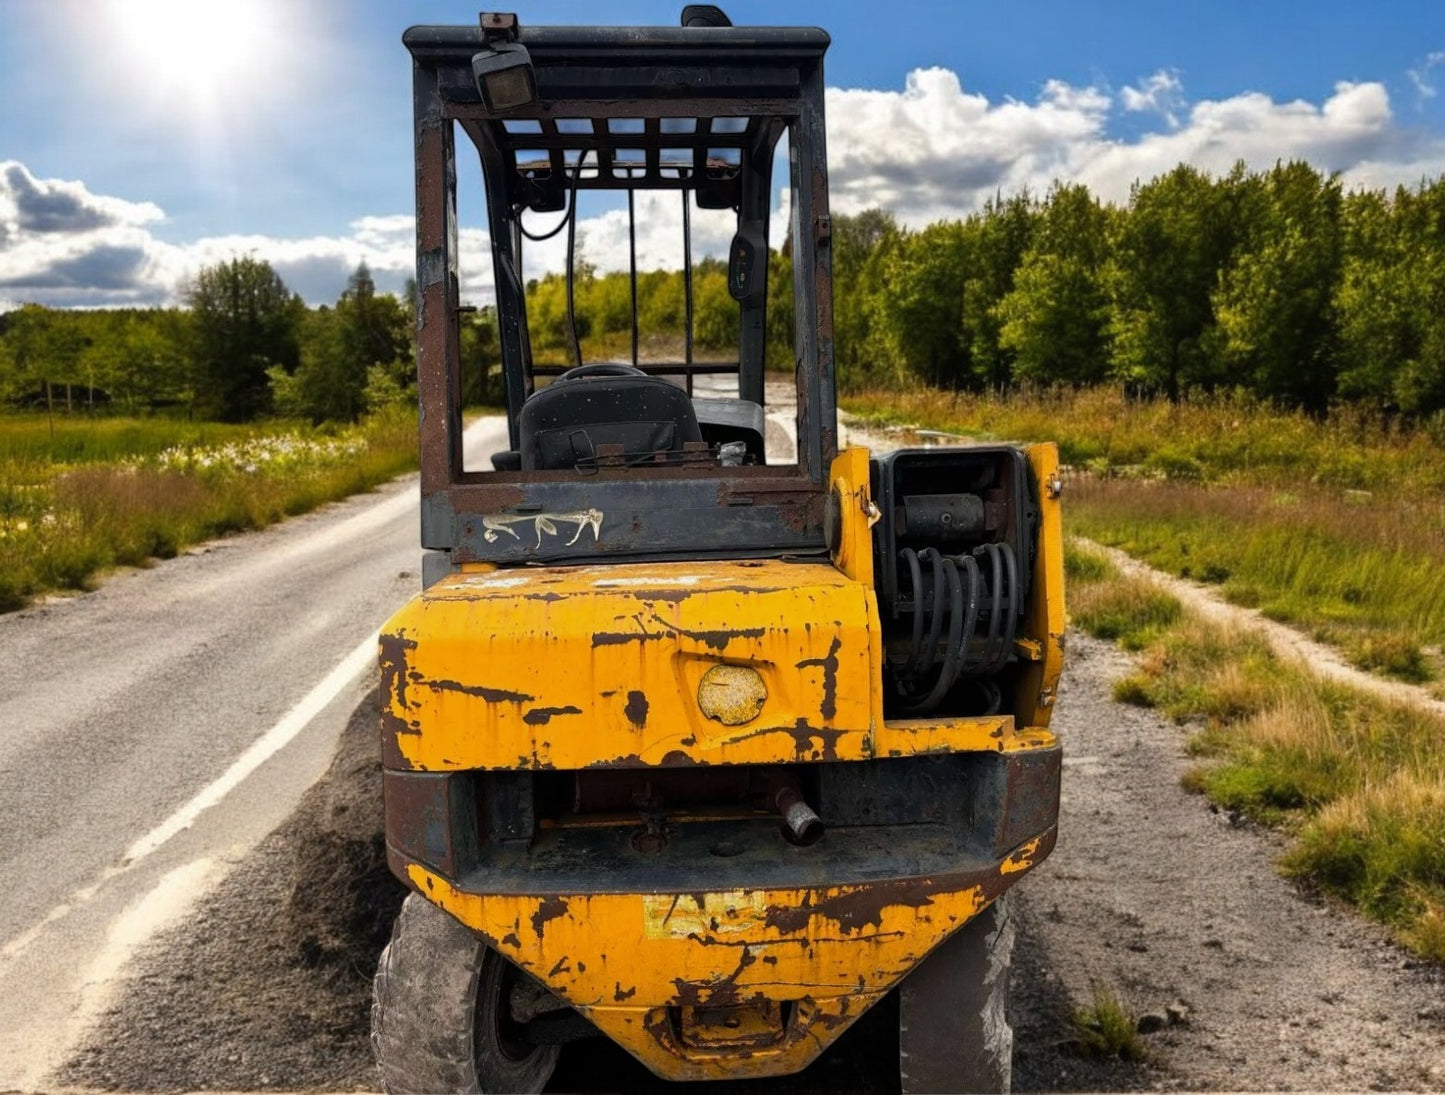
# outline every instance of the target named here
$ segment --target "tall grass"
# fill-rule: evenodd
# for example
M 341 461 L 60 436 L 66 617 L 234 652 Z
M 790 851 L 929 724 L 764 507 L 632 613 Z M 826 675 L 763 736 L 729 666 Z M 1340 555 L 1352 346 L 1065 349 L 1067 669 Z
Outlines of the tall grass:
M 1064 463 L 1101 475 L 1155 476 L 1215 485 L 1301 486 L 1376 491 L 1402 496 L 1445 491 L 1445 433 L 1423 429 L 1413 430 L 1355 408 L 1344 407 L 1322 421 L 1298 412 L 1282 412 L 1243 396 L 1205 396 L 1179 403 L 1128 399 L 1115 387 L 1078 391 L 1054 389 L 998 396 L 928 390 L 863 392 L 843 399 L 844 408 L 878 425 L 913 425 L 986 439 L 1058 442 Z
M 1359 666 L 1413 681 L 1429 680 L 1445 671 L 1445 442 L 1424 430 L 1407 430 L 1349 409 L 1321 421 L 1234 398 L 1213 398 L 1178 404 L 1129 401 L 1112 389 L 1075 393 L 1043 393 L 1004 400 L 930 391 L 860 397 L 847 405 L 880 421 L 907 422 L 976 437 L 1055 440 L 1073 469 L 1065 515 L 1069 528 L 1185 577 L 1221 585 L 1225 596 L 1337 645 Z
M 84 415 L 46 417 L 38 414 L 0 414 L 0 464 L 16 461 L 61 465 L 97 463 L 155 455 L 173 447 L 209 448 L 240 441 L 290 426 L 245 425 L 160 418 L 111 417 Z
M 1262 638 L 1249 632 L 1220 628 L 1183 612 L 1145 645 L 1136 672 L 1115 685 L 1117 698 L 1156 708 L 1175 720 L 1196 726 L 1189 748 L 1200 762 L 1185 782 L 1219 804 L 1290 832 L 1294 838 L 1282 869 L 1343 898 L 1394 929 L 1401 941 L 1428 957 L 1445 961 L 1445 721 L 1416 707 L 1388 702 L 1317 678 L 1298 665 L 1279 661 Z M 1158 592 L 1146 582 L 1123 576 L 1106 565 L 1074 567 L 1071 601 L 1149 604 Z M 1134 632 L 1151 626 L 1147 613 L 1135 613 Z M 1093 617 L 1075 615 L 1076 622 L 1098 629 Z
M 1346 500 L 1337 494 L 1280 492 L 1253 488 L 1210 488 L 1168 481 L 1143 482 L 1084 478 L 1074 482 L 1069 513 L 1070 528 L 1182 576 L 1221 585 L 1226 597 L 1282 621 L 1301 625 L 1320 639 L 1338 645 L 1360 666 L 1417 682 L 1429 679 L 1438 671 L 1438 652 L 1445 640 L 1445 497 L 1386 497 Z
M 111 420 L 58 424 L 53 441 L 44 419 L 8 418 L 0 421 L 0 573 L 0 610 L 13 610 L 43 591 L 87 588 L 102 570 L 171 556 L 191 544 L 229 532 L 256 528 L 377 485 L 418 465 L 415 418 L 407 412 L 388 412 L 349 430 L 317 430 L 290 424 L 256 427 L 201 426 L 157 420 Z

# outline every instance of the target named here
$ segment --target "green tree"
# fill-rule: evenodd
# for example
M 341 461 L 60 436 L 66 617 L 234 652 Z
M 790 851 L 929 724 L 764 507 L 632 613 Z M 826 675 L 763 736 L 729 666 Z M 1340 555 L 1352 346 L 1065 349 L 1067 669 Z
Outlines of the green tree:
M 1242 239 L 1212 298 L 1219 328 L 1221 360 L 1232 379 L 1265 398 L 1322 412 L 1336 392 L 1337 326 L 1334 301 L 1341 260 L 1340 217 L 1342 194 L 1338 179 L 1325 177 L 1309 164 L 1296 162 L 1278 165 L 1252 185 L 1241 187 Z
M 398 363 L 408 358 L 408 315 L 404 304 L 393 296 L 378 294 L 370 270 L 363 261 L 350 276 L 347 287 L 333 309 L 320 309 L 307 315 L 303 325 L 300 363 L 294 374 L 274 365 L 269 371 L 276 407 L 284 413 L 308 417 L 315 421 L 353 421 L 367 410 L 367 385 L 375 380 L 370 370 L 378 367 L 400 382 Z
M 990 199 L 983 211 L 964 222 L 970 263 L 963 290 L 961 341 L 969 359 L 969 386 L 1002 391 L 1012 384 L 1015 353 L 1003 343 L 1000 304 L 1013 289 L 1015 274 L 1033 238 L 1038 215 L 1033 198 L 1026 191 L 1006 199 Z
M 882 337 L 874 318 L 882 306 L 874 302 L 884 286 L 883 267 L 902 236 L 892 214 L 872 208 L 852 216 L 838 214 L 832 217 L 831 245 L 835 372 L 839 386 L 852 390 L 872 383 L 893 384 L 899 377 L 881 358 Z M 788 368 L 793 366 L 792 329 L 793 322 L 791 249 L 786 241 L 783 249 L 787 262 Z
M 67 400 L 69 387 L 76 382 L 79 360 L 84 348 L 83 336 L 76 323 L 64 313 L 34 304 L 27 304 L 8 315 L 5 341 L 8 349 L 9 367 L 8 387 L 11 398 L 27 401 L 42 400 L 52 414 L 58 401 Z
M 299 297 L 291 292 L 269 263 L 247 255 L 200 270 L 184 294 L 193 319 L 195 383 L 197 408 L 202 414 L 228 421 L 245 421 L 271 410 L 271 389 L 268 383 L 268 368 L 277 367 L 293 372 L 300 360 L 299 334 L 305 308 Z
M 771 252 L 768 269 L 766 359 L 766 368 L 793 372 L 796 364 L 795 335 L 795 304 L 791 252 L 779 250 Z
M 920 380 L 940 386 L 960 387 L 968 372 L 962 337 L 963 288 L 969 265 L 963 226 L 957 221 L 937 223 L 919 231 L 904 234 L 881 254 L 879 264 L 873 272 L 869 311 L 879 342 L 889 358 Z
M 1210 351 L 1215 327 L 1212 294 L 1234 246 L 1235 234 L 1227 206 L 1227 188 L 1191 166 L 1181 165 L 1168 174 L 1134 186 L 1126 213 L 1120 218 L 1107 271 L 1110 305 L 1109 333 L 1114 374 L 1136 390 L 1164 393 L 1174 401 L 1190 386 L 1213 387 L 1218 381 Z
M 1367 400 L 1381 409 L 1423 416 L 1445 407 L 1445 180 L 1437 180 L 1415 191 L 1399 188 L 1392 201 L 1379 192 L 1355 193 L 1345 199 L 1343 209 L 1343 256 L 1339 286 L 1334 301 L 1339 323 L 1340 351 L 1339 393 L 1346 398 Z
M 1107 338 L 1108 306 L 1103 273 L 1113 215 L 1083 185 L 1055 185 L 1041 209 L 1032 241 L 1014 275 L 1013 289 L 999 302 L 1000 344 L 1015 354 L 1014 378 L 1040 383 L 1090 384 L 1102 381 L 1108 374 Z

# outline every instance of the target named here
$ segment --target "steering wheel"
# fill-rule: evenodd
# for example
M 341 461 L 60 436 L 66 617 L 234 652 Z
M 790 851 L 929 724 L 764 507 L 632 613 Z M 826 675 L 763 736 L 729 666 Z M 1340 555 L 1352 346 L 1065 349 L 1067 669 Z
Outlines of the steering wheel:
M 647 375 L 644 370 L 625 363 L 604 362 L 585 364 L 571 368 L 556 376 L 555 382 L 602 376 L 612 376 Z

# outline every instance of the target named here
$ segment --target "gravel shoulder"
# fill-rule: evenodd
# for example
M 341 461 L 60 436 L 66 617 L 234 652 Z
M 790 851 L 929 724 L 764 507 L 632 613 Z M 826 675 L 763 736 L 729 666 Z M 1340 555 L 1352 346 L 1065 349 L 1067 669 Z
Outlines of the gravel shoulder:
M 1210 1090 L 1445 1090 L 1445 969 L 1415 960 L 1389 941 L 1382 929 L 1299 890 L 1272 869 L 1283 840 L 1182 791 L 1178 779 L 1191 763 L 1183 750 L 1187 733 L 1150 712 L 1112 702 L 1108 687 L 1130 669 L 1130 658 L 1111 645 L 1072 633 L 1057 717 L 1066 752 L 1059 842 L 1051 859 L 1021 888 L 1022 932 L 1014 974 L 1027 1004 L 1017 1019 L 1023 1086 L 1030 1090 L 1082 1090 L 1101 1086 Z M 1187 1018 L 1146 1037 L 1149 1062 L 1102 1077 L 1076 1066 L 1077 1058 L 1044 1050 L 1060 1028 L 1056 1008 L 1066 1001 L 1087 1001 L 1093 983 L 1114 988 L 1135 1010 L 1162 1014 L 1173 1003 L 1186 1005 Z
M 1056 724 L 1067 748 L 1059 845 L 1051 858 L 1020 886 L 1012 1020 L 1016 1028 L 1016 1091 L 1144 1090 L 1445 1090 L 1445 970 L 1411 960 L 1373 926 L 1299 891 L 1272 871 L 1280 839 L 1211 808 L 1179 787 L 1186 733 L 1150 712 L 1113 703 L 1108 687 L 1129 668 L 1129 658 L 1110 645 L 1073 634 Z M 187 924 L 158 938 L 137 957 L 122 993 L 57 1080 L 65 1086 L 114 1090 L 374 1090 L 367 1031 L 370 975 L 403 892 L 382 867 L 373 700 L 356 709 L 328 775 L 308 793 L 296 813 L 232 871 Z M 1141 1064 L 1088 1061 L 1070 1046 L 1068 1014 L 1097 985 L 1109 986 L 1141 1013 L 1183 1004 L 1186 1016 L 1145 1037 L 1150 1056 Z M 803 1075 L 754 1088 L 779 1092 L 896 1092 L 890 1013 L 881 1005 Z M 555 1080 L 558 1091 L 681 1091 L 652 1079 L 614 1048 L 585 1042 L 571 1050 Z

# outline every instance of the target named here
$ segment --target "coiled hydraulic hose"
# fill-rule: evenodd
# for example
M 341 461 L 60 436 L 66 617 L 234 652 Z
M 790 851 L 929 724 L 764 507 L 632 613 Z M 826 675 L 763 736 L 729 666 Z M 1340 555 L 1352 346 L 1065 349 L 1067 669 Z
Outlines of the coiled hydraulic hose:
M 909 654 L 899 672 L 904 682 L 918 679 L 938 665 L 938 675 L 921 699 L 911 689 L 905 697 L 905 711 L 916 714 L 935 710 L 960 678 L 993 675 L 1005 667 L 1017 633 L 1017 561 L 1010 544 L 989 542 L 959 556 L 945 556 L 935 548 L 901 550 L 900 559 L 909 573 L 913 595 L 912 639 Z M 977 656 L 970 656 L 983 610 L 989 614 L 988 628 Z M 931 604 L 924 601 L 925 570 L 932 588 Z M 948 630 L 940 660 L 939 651 L 946 621 Z

